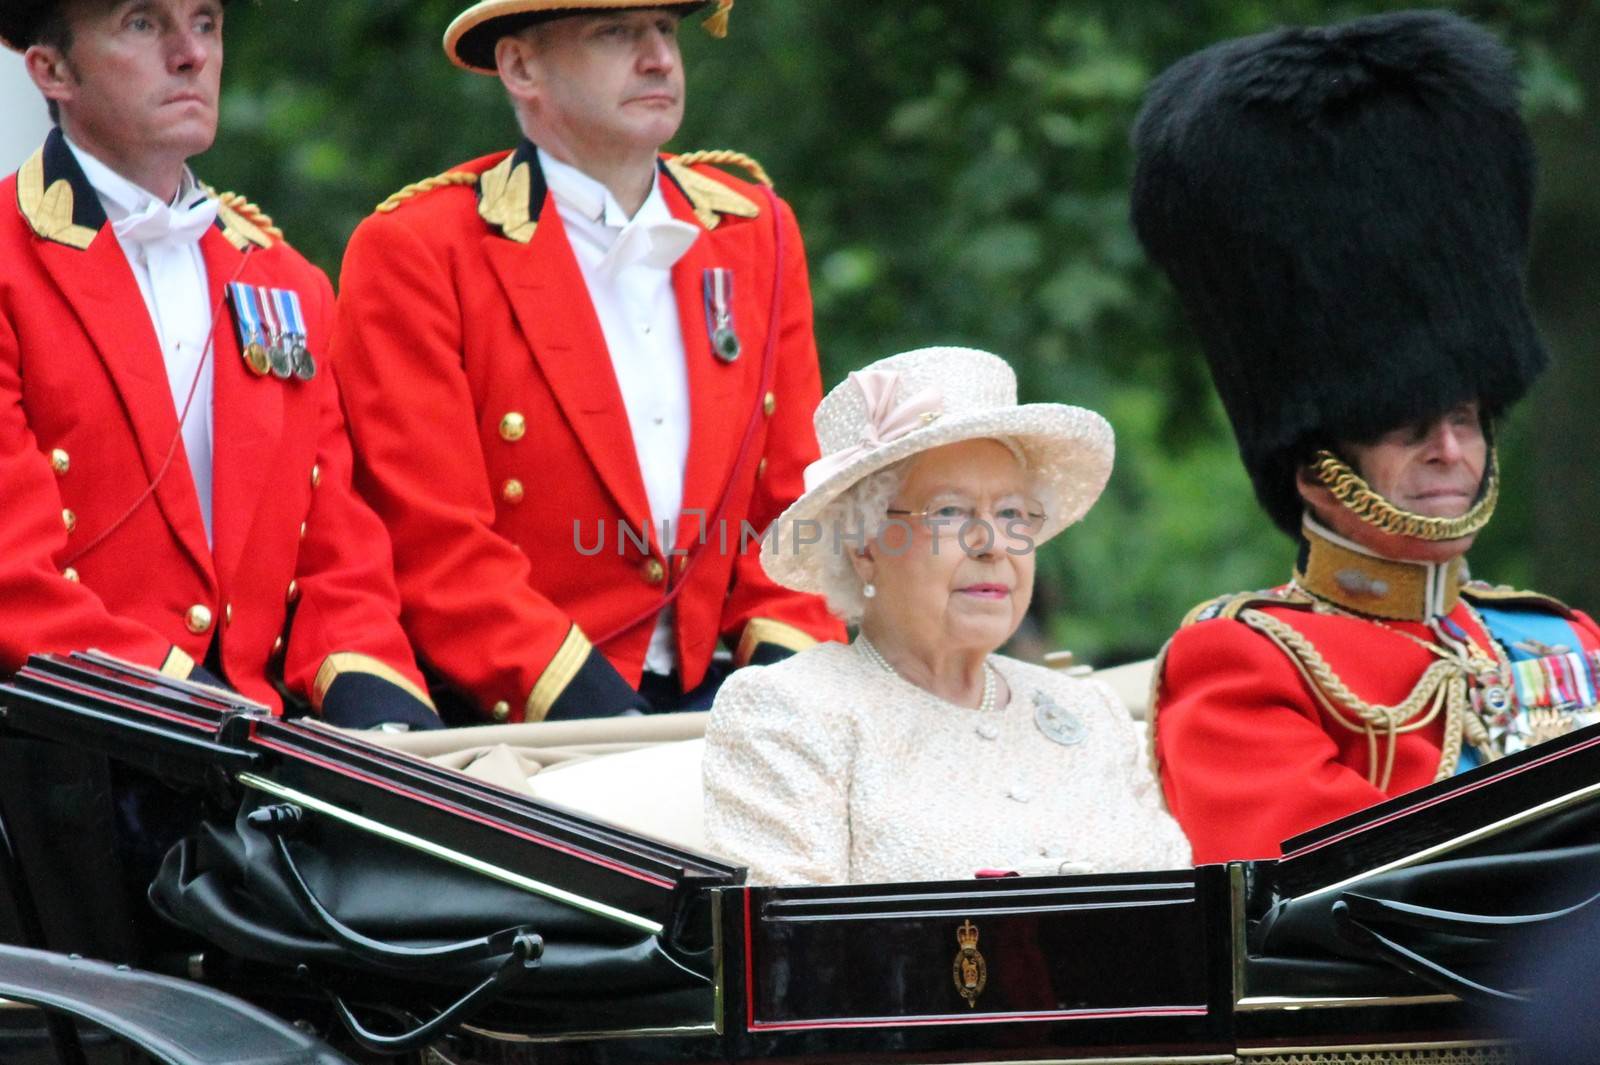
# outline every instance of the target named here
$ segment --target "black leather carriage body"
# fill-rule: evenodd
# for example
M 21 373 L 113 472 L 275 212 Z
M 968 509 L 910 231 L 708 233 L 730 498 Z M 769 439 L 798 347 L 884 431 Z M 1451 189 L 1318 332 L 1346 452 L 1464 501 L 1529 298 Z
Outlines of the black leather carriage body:
M 454 1062 L 881 1061 L 1334 1061 L 1358 1048 L 1403 1047 L 1407 1062 L 1470 1049 L 1475 1061 L 1510 1060 L 1505 1038 L 1483 1007 L 1522 995 L 1540 944 L 1587 912 L 1600 882 L 1600 728 L 1580 732 L 1288 841 L 1283 859 L 1155 873 L 816 888 L 745 888 L 741 869 L 316 726 L 276 720 L 255 707 L 92 655 L 36 658 L 0 692 L 0 814 L 18 856 L 17 887 L 38 909 L 32 945 L 182 972 L 294 1017 L 318 1000 L 371 1053 L 401 1055 L 427 1044 Z M 82 882 L 97 875 L 113 889 L 88 906 Z

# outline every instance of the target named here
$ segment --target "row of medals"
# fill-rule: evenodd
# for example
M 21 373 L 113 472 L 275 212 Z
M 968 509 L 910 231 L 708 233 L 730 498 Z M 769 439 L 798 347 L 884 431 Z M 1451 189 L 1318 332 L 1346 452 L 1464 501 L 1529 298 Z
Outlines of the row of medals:
M 316 362 L 306 346 L 304 337 L 296 333 L 286 333 L 267 338 L 259 334 L 252 336 L 241 353 L 248 368 L 258 376 L 272 375 L 284 381 L 294 376 L 302 381 L 310 381 L 316 374 Z

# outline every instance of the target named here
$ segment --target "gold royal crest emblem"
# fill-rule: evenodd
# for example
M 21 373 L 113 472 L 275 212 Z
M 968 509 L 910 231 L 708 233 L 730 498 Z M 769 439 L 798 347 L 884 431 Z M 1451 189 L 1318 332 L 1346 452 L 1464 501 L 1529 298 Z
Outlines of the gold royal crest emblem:
M 980 931 L 967 919 L 955 934 L 960 948 L 953 961 L 952 976 L 957 991 L 970 1007 L 975 1007 L 977 998 L 984 990 L 987 980 L 986 961 L 977 948 Z

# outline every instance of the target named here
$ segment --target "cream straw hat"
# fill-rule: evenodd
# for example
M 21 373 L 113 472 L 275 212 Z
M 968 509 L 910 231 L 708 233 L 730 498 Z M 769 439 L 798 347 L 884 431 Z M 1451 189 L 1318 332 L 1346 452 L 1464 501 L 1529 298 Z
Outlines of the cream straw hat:
M 1099 497 L 1109 478 L 1114 456 L 1114 433 L 1105 418 L 1085 408 L 1060 404 L 1017 405 L 1016 373 L 997 355 L 969 348 L 937 347 L 916 350 L 886 358 L 853 373 L 825 396 L 813 417 L 822 457 L 805 469 L 805 492 L 778 518 L 762 542 L 761 563 L 771 578 L 789 589 L 820 593 L 821 556 L 840 547 L 820 522 L 826 508 L 853 485 L 869 475 L 919 452 L 967 440 L 992 438 L 1013 441 L 1023 453 L 1030 476 L 1055 498 L 1036 543 L 1043 543 L 1082 517 Z

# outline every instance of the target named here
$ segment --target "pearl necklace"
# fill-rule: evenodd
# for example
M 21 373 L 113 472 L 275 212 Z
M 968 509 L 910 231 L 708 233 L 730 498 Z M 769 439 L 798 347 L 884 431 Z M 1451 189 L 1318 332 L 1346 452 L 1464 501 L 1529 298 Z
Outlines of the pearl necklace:
M 982 695 L 977 710 L 981 716 L 993 711 L 997 697 L 997 689 L 996 670 L 986 657 L 984 661 L 984 674 Z M 873 644 L 863 634 L 857 638 L 856 645 L 866 658 L 890 674 L 904 679 Z

